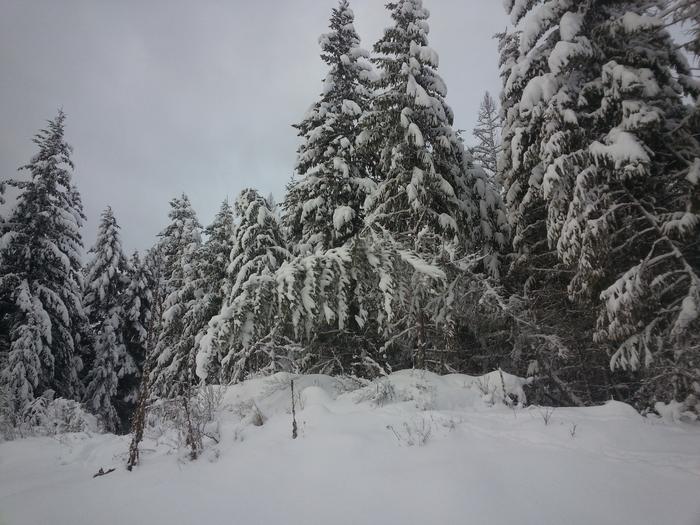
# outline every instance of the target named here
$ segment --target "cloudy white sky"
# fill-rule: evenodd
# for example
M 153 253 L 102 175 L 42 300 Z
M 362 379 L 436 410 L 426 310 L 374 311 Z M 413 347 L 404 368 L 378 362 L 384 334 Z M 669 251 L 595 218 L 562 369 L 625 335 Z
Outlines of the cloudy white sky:
M 328 17 L 337 0 L 0 0 L 0 177 L 15 177 L 17 167 L 27 162 L 34 151 L 31 137 L 61 105 L 67 114 L 67 139 L 74 147 L 76 178 L 89 220 L 83 235 L 87 245 L 92 243 L 99 213 L 109 203 L 120 221 L 126 250 L 147 248 L 166 222 L 169 198 L 183 192 L 188 193 L 204 225 L 211 220 L 221 201 L 250 185 L 281 199 L 284 185 L 292 175 L 298 139 L 291 124 L 298 121 L 319 92 L 325 71 L 319 56 L 318 36 L 327 29 Z M 457 128 L 472 129 L 484 90 L 498 93 L 497 54 L 493 34 L 504 29 L 507 21 L 499 0 L 424 0 L 431 13 L 430 43 L 440 55 L 440 71 L 449 89 L 448 100 L 455 112 Z M 370 48 L 391 21 L 380 0 L 351 0 L 364 48 Z

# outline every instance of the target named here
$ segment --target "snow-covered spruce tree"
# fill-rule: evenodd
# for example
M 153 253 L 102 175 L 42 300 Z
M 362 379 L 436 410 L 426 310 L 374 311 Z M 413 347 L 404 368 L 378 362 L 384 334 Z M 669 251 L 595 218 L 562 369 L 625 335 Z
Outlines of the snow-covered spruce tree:
M 505 243 L 507 230 L 499 196 L 487 182 L 485 173 L 472 160 L 452 127 L 453 114 L 445 102 L 446 86 L 436 71 L 438 60 L 437 53 L 428 46 L 428 12 L 419 0 L 406 0 L 388 4 L 395 25 L 385 30 L 384 35 L 375 46 L 378 57 L 374 59 L 380 71 L 372 112 L 365 120 L 369 141 L 381 137 L 378 172 L 380 180 L 378 187 L 367 199 L 367 223 L 385 228 L 417 253 L 439 253 L 443 244 L 457 237 L 464 252 L 483 252 L 488 273 L 498 275 L 497 247 Z
M 611 364 L 635 368 L 654 357 L 665 373 L 651 372 L 674 383 L 672 390 L 689 392 L 688 370 L 693 368 L 693 358 L 682 367 L 669 366 L 698 343 L 685 343 L 686 350 L 666 353 L 674 332 L 694 333 L 685 306 L 695 301 L 692 237 L 697 234 L 692 202 L 695 191 L 692 174 L 698 152 L 697 138 L 692 136 L 692 115 L 681 99 L 685 87 L 693 87 L 686 64 L 658 19 L 644 15 L 649 4 L 641 1 L 610 5 L 598 1 L 577 5 L 563 0 L 554 2 L 511 2 L 506 6 L 520 29 L 520 55 L 506 83 L 505 94 L 517 100 L 509 109 L 504 132 L 506 189 L 517 224 L 516 246 L 521 254 L 529 252 L 522 246 L 544 246 L 545 231 L 549 250 L 553 249 L 573 276 L 567 279 L 569 297 L 591 312 L 600 309 L 595 340 L 600 344 L 619 344 Z M 644 391 L 616 393 L 622 396 L 641 396 Z M 594 395 L 607 398 L 611 393 L 604 389 Z M 583 331 L 591 333 L 593 322 Z
M 185 394 L 194 382 L 194 356 L 192 352 L 194 345 L 194 336 L 183 337 L 186 327 L 185 316 L 196 298 L 196 270 L 195 259 L 201 243 L 201 226 L 187 196 L 183 195 L 170 201 L 171 209 L 169 213 L 170 223 L 160 235 L 159 250 L 163 259 L 163 312 L 154 355 L 154 363 L 151 372 L 152 392 L 157 395 L 170 398 Z
M 584 131 L 577 121 L 576 105 L 580 88 L 591 68 L 591 52 L 588 40 L 577 35 L 576 28 L 582 24 L 573 1 L 506 2 L 506 7 L 514 27 L 512 32 L 498 35 L 502 84 L 501 104 L 504 120 L 498 173 L 505 197 L 509 222 L 513 229 L 513 248 L 508 283 L 514 294 L 513 301 L 526 306 L 525 317 L 538 320 L 535 324 L 518 327 L 524 343 L 512 354 L 518 357 L 516 373 L 534 372 L 547 402 L 571 403 L 574 398 L 586 397 L 590 402 L 589 388 L 579 380 L 590 377 L 593 369 L 600 371 L 594 381 L 601 385 L 607 381 L 604 361 L 582 356 L 589 350 L 594 316 L 589 308 L 578 307 L 569 301 L 567 291 L 569 271 L 557 258 L 556 242 L 566 211 L 567 196 L 575 178 L 574 153 L 583 142 Z M 551 188 L 551 200 L 545 199 L 543 185 L 544 174 L 555 163 L 563 175 L 560 182 Z M 581 372 L 578 364 L 585 364 L 587 371 Z M 569 374 L 562 379 L 564 369 Z
M 197 372 L 201 379 L 209 380 L 210 363 L 222 355 L 222 382 L 238 381 L 250 373 L 269 373 L 281 370 L 329 373 L 351 373 L 363 376 L 381 375 L 406 364 L 381 345 L 394 335 L 405 317 L 410 299 L 411 281 L 417 271 L 439 284 L 446 277 L 441 270 L 425 263 L 413 253 L 404 249 L 386 232 L 365 231 L 338 248 L 292 258 L 284 248 L 279 226 L 266 201 L 251 189 L 243 192 L 236 203 L 236 213 L 240 218 L 225 287 L 227 295 L 220 314 L 212 318 L 197 355 Z
M 270 203 L 254 189 L 244 189 L 238 196 L 234 205 L 235 214 L 239 221 L 237 225 L 223 289 L 224 297 L 220 312 L 212 318 L 204 335 L 199 342 L 197 357 L 197 374 L 201 380 L 208 380 L 213 365 L 220 363 L 220 378 L 221 382 L 240 381 L 249 371 L 261 371 L 267 367 L 277 367 L 276 359 L 266 360 L 267 350 L 278 344 L 284 334 L 277 331 L 279 318 L 277 305 L 275 273 L 282 263 L 290 257 L 278 218 L 270 207 Z
M 9 336 L 3 343 L 0 353 L 3 357 L 0 378 L 15 410 L 19 411 L 48 388 L 54 390 L 56 395 L 74 399 L 81 397 L 81 387 L 78 375 L 83 365 L 78 355 L 81 333 L 87 332 L 81 297 L 80 251 L 82 246 L 80 231 L 84 218 L 79 195 L 72 182 L 71 148 L 64 139 L 64 113 L 60 111 L 34 139 L 39 151 L 23 169 L 29 172 L 29 180 L 8 180 L 7 185 L 19 189 L 17 201 L 8 217 L 0 243 L 0 298 L 2 318 L 0 324 Z
M 161 243 L 157 243 L 154 247 L 148 250 L 142 264 L 144 280 L 150 292 L 145 295 L 148 302 L 148 316 L 144 316 L 145 340 L 143 344 L 144 352 L 137 397 L 130 423 L 130 431 L 132 435 L 127 463 L 127 468 L 130 472 L 139 461 L 139 445 L 143 438 L 149 401 L 151 397 L 151 375 L 155 362 L 155 350 L 160 333 L 165 291 L 163 274 L 165 270 L 165 260 Z M 131 313 L 136 313 L 136 309 L 132 309 L 127 306 L 125 310 L 131 322 L 135 324 L 134 317 Z M 130 290 L 139 287 L 129 286 L 126 293 L 127 299 L 131 295 Z M 139 302 L 139 308 L 143 312 L 142 302 Z M 128 299 L 124 303 L 129 304 Z
M 88 252 L 92 256 L 85 268 L 83 307 L 90 323 L 97 326 L 108 313 L 111 308 L 118 303 L 126 284 L 127 261 L 123 253 L 119 231 L 119 227 L 110 206 L 102 212 L 95 245 Z
M 641 1 L 630 7 L 599 7 L 591 41 L 600 66 L 598 79 L 585 87 L 585 111 L 590 117 L 586 127 L 594 133 L 581 154 L 588 164 L 578 175 L 558 246 L 561 259 L 576 270 L 568 288 L 570 295 L 580 301 L 590 301 L 599 307 L 595 340 L 614 345 L 611 367 L 629 370 L 646 370 L 640 389 L 631 394 L 640 407 L 674 398 L 683 402 L 689 395 L 693 405 L 698 401 L 700 374 L 700 251 L 697 241 L 700 234 L 699 182 L 700 166 L 700 139 L 693 109 L 684 102 L 683 95 L 698 98 L 700 86 L 688 92 L 683 86 L 693 86 L 686 63 L 659 19 L 644 15 L 646 4 Z
M 199 351 L 199 343 L 206 331 L 209 321 L 220 312 L 226 289 L 225 285 L 230 255 L 233 248 L 235 227 L 233 211 L 228 201 L 224 201 L 213 221 L 205 230 L 206 240 L 197 253 L 195 261 L 196 279 L 194 286 L 195 290 L 195 298 L 188 310 L 184 315 L 184 324 L 183 339 L 194 337 L 194 346 L 191 353 L 196 356 Z M 220 363 L 215 359 L 209 361 L 209 370 L 207 375 L 211 380 L 219 377 Z
M 301 123 L 296 125 L 303 142 L 298 151 L 296 171 L 300 178 L 291 184 L 284 201 L 284 220 L 291 242 L 299 253 L 321 251 L 341 245 L 355 234 L 363 223 L 363 203 L 367 195 L 374 187 L 361 154 L 356 150 L 356 140 L 359 133 L 359 119 L 367 109 L 370 92 L 368 86 L 371 67 L 367 52 L 360 47 L 360 39 L 353 26 L 354 16 L 347 0 L 340 0 L 338 7 L 333 9 L 330 21 L 330 32 L 321 36 L 322 59 L 330 68 L 324 81 L 322 97 L 311 106 Z
M 572 166 L 578 158 L 573 154 L 581 147 L 584 131 L 577 119 L 576 105 L 583 84 L 593 76 L 592 48 L 589 39 L 579 34 L 584 19 L 573 1 L 560 0 L 525 2 L 510 0 L 505 5 L 518 31 L 515 35 L 518 44 L 517 57 L 507 70 L 502 97 L 505 116 L 501 162 L 501 176 L 509 212 L 509 220 L 514 229 L 514 245 L 520 266 L 553 267 L 551 257 L 566 213 L 567 197 L 573 184 L 577 168 Z M 548 199 L 544 198 L 543 181 L 546 171 L 557 169 L 563 174 L 556 186 L 550 185 Z M 502 61 L 512 60 L 513 40 L 510 45 L 503 45 Z
M 367 224 L 374 228 L 384 228 L 407 249 L 413 251 L 430 263 L 474 253 L 481 253 L 482 268 L 493 277 L 499 274 L 498 249 L 506 244 L 508 229 L 500 198 L 482 169 L 475 165 L 452 126 L 454 116 L 445 101 L 446 85 L 437 73 L 438 55 L 428 45 L 428 12 L 419 0 L 405 0 L 387 5 L 394 23 L 373 48 L 378 55 L 374 60 L 380 72 L 371 111 L 363 120 L 364 131 L 361 139 L 379 147 L 378 171 L 378 189 L 366 199 Z M 405 320 L 412 329 L 404 330 L 421 360 L 425 361 L 425 347 L 430 344 L 426 331 L 432 320 L 425 308 L 437 290 L 420 273 L 416 273 L 416 280 L 412 284 L 414 306 Z
M 498 152 L 500 148 L 500 142 L 499 131 L 501 122 L 498 108 L 495 101 L 492 97 L 489 92 L 486 92 L 480 105 L 477 123 L 473 130 L 473 134 L 478 143 L 470 150 L 475 161 L 482 167 L 489 177 L 493 180 L 497 172 L 497 164 Z
M 125 415 L 117 413 L 120 377 L 136 373 L 136 364 L 127 351 L 124 339 L 124 315 L 122 297 L 127 284 L 126 278 L 127 262 L 122 250 L 118 225 L 110 206 L 102 214 L 95 245 L 89 251 L 93 255 L 85 270 L 85 294 L 83 300 L 85 311 L 92 329 L 94 343 L 88 371 L 85 381 L 86 385 L 84 400 L 88 410 L 99 416 L 106 430 L 112 432 L 127 430 L 120 427 Z
M 120 416 L 121 428 L 125 430 L 129 429 L 130 419 L 135 409 L 142 375 L 145 365 L 149 330 L 153 327 L 151 322 L 154 298 L 153 289 L 155 285 L 153 272 L 147 261 L 142 261 L 138 252 L 134 251 L 128 263 L 126 277 L 126 286 L 123 292 L 121 302 L 123 313 L 123 339 L 127 354 L 135 366 L 132 371 L 124 373 L 120 378 L 117 398 L 115 405 Z
M 42 350 L 42 337 L 49 328 L 44 321 L 44 314 L 42 306 L 31 294 L 27 281 L 23 280 L 14 291 L 15 299 L 15 304 L 4 305 L 6 320 L 5 325 L 10 327 L 6 337 L 9 342 L 9 347 L 3 349 L 2 370 L 2 391 L 10 413 L 3 415 L 9 419 L 6 423 L 15 428 L 23 410 L 39 393 L 40 377 L 42 370 L 41 354 Z M 15 310 L 10 314 L 8 308 L 13 306 Z

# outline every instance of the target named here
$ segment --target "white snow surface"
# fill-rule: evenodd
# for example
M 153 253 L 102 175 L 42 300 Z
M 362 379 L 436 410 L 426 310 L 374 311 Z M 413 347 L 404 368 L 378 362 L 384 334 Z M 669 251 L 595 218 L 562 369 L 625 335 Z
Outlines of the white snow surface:
M 141 464 L 129 473 L 124 467 L 130 436 L 79 433 L 21 439 L 0 443 L 0 523 L 12 525 L 113 524 L 370 524 L 578 524 L 697 525 L 700 519 L 700 425 L 639 416 L 630 406 L 612 401 L 599 407 L 549 409 L 531 406 L 509 408 L 503 404 L 503 386 L 498 371 L 479 378 L 456 374 L 444 376 L 409 369 L 364 385 L 353 379 L 316 375 L 294 376 L 284 373 L 249 380 L 226 388 L 217 414 L 219 443 L 205 439 L 205 451 L 197 461 L 189 461 L 168 433 L 148 432 L 142 447 Z M 294 379 L 299 437 L 291 440 L 290 379 Z M 522 398 L 523 380 L 504 373 L 506 391 Z M 254 405 L 262 412 L 264 424 L 256 427 L 250 414 Z M 111 474 L 92 479 L 99 468 L 116 468 Z

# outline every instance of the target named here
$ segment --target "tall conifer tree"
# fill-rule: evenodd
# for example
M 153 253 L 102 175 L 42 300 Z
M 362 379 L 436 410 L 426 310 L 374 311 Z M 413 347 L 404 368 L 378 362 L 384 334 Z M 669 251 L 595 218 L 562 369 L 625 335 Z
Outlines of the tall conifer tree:
M 254 345 L 269 334 L 279 317 L 275 295 L 276 289 L 275 272 L 289 256 L 279 221 L 268 201 L 254 189 L 244 189 L 235 201 L 235 213 L 239 220 L 235 233 L 224 288 L 224 297 L 220 313 L 211 320 L 197 356 L 197 375 L 203 379 L 207 378 L 213 363 L 221 362 L 221 381 L 240 381 L 252 366 L 250 359 Z M 265 365 L 260 362 L 257 367 L 261 368 Z
M 122 295 L 123 325 L 124 342 L 127 354 L 135 364 L 134 372 L 125 374 L 120 378 L 117 411 L 121 416 L 122 428 L 129 428 L 129 419 L 135 408 L 142 375 L 146 362 L 149 331 L 154 329 L 152 321 L 154 302 L 154 289 L 156 285 L 155 279 L 151 266 L 147 260 L 142 260 L 138 252 L 134 252 L 129 260 L 126 278 L 127 282 L 126 287 Z
M 357 148 L 358 122 L 367 109 L 370 92 L 368 87 L 371 69 L 367 52 L 360 47 L 360 39 L 353 25 L 354 15 L 347 0 L 340 0 L 338 7 L 333 9 L 330 21 L 330 32 L 320 36 L 322 58 L 329 68 L 320 100 L 313 104 L 300 124 L 296 125 L 303 142 L 298 151 L 296 171 L 301 178 L 290 185 L 284 202 L 286 226 L 292 243 L 299 252 L 314 252 L 340 246 L 357 232 L 363 223 L 363 201 L 374 186 L 368 172 L 368 168 Z
M 568 293 L 573 305 L 598 314 L 581 333 L 595 332 L 595 342 L 612 349 L 612 370 L 653 368 L 654 381 L 635 394 L 639 403 L 648 403 L 670 386 L 679 396 L 690 393 L 697 353 L 697 307 L 698 302 L 697 231 L 697 179 L 694 175 L 700 148 L 693 131 L 693 109 L 684 103 L 682 96 L 698 97 L 686 63 L 658 18 L 647 15 L 648 2 L 592 2 L 580 5 L 563 0 L 546 2 L 507 2 L 506 7 L 520 30 L 519 55 L 505 83 L 505 96 L 514 101 L 507 113 L 503 161 L 505 186 L 516 232 L 516 248 L 524 257 L 535 252 L 554 253 L 568 272 Z
M 186 325 L 185 316 L 196 297 L 196 258 L 201 242 L 201 226 L 187 196 L 183 195 L 179 198 L 173 199 L 170 204 L 171 208 L 169 215 L 171 222 L 161 234 L 159 249 L 163 258 L 163 311 L 160 329 L 154 357 L 154 367 L 150 374 L 154 393 L 168 397 L 174 397 L 185 393 L 194 382 L 194 373 L 193 336 L 183 337 Z
M 93 256 L 86 269 L 84 304 L 86 313 L 92 329 L 94 343 L 90 365 L 86 380 L 85 402 L 89 410 L 100 417 L 106 429 L 113 432 L 124 428 L 120 428 L 122 418 L 116 408 L 119 403 L 119 382 L 124 376 L 133 375 L 137 372 L 136 363 L 127 350 L 124 338 L 124 325 L 123 294 L 127 285 L 127 276 L 128 264 L 122 250 L 118 225 L 111 208 L 109 206 L 102 214 L 96 242 L 90 251 Z
M 196 356 L 199 351 L 200 342 L 206 331 L 209 321 L 220 312 L 227 288 L 226 279 L 230 256 L 234 243 L 234 236 L 235 228 L 233 211 L 228 201 L 224 201 L 213 221 L 205 230 L 206 239 L 197 254 L 195 263 L 196 267 L 195 298 L 185 316 L 185 328 L 182 337 L 188 339 L 193 336 L 193 343 L 192 354 Z M 219 374 L 220 363 L 215 359 L 210 361 L 208 375 L 210 379 L 218 378 Z
M 72 149 L 64 139 L 65 114 L 60 110 L 58 116 L 33 138 L 39 152 L 22 169 L 28 172 L 29 180 L 11 180 L 6 183 L 19 191 L 18 199 L 10 215 L 0 242 L 0 308 L 3 318 L 0 322 L 9 335 L 0 351 L 4 356 L 0 377 L 15 410 L 20 410 L 35 397 L 52 388 L 57 395 L 75 399 L 80 397 L 81 386 L 77 376 L 83 365 L 78 355 L 82 334 L 87 332 L 81 297 L 81 239 L 80 228 L 85 219 L 79 194 L 73 183 L 73 164 L 70 157 Z
M 484 171 L 474 166 L 471 157 L 453 129 L 453 112 L 444 100 L 448 89 L 437 71 L 438 55 L 428 44 L 428 10 L 423 7 L 421 0 L 402 0 L 388 5 L 394 24 L 374 46 L 378 57 L 374 59 L 380 71 L 372 112 L 363 120 L 367 130 L 362 139 L 379 146 L 378 187 L 367 199 L 368 222 L 385 228 L 412 249 L 431 256 L 438 254 L 445 243 L 458 238 L 461 251 L 471 253 L 482 251 L 486 268 L 494 275 L 498 274 L 497 247 L 505 244 L 507 228 L 499 197 L 487 180 Z

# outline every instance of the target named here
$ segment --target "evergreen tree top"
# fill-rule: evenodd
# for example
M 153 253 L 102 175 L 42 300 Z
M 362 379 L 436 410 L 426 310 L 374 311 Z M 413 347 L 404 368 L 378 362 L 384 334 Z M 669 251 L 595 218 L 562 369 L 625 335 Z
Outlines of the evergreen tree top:
M 207 237 L 199 257 L 199 274 L 206 282 L 206 288 L 220 287 L 220 281 L 225 278 L 226 270 L 234 240 L 234 236 L 236 228 L 233 208 L 226 199 L 222 204 L 213 221 L 204 231 Z
M 233 286 L 231 290 L 231 297 L 236 297 L 239 288 L 245 281 L 251 273 L 260 273 L 266 268 L 276 269 L 289 255 L 278 219 L 266 199 L 253 189 L 244 189 L 239 195 L 235 203 L 235 211 L 240 220 L 237 228 L 231 253 L 231 262 L 228 268 L 228 274 Z
M 58 182 L 66 187 L 70 187 L 71 170 L 75 168 L 70 157 L 73 149 L 64 139 L 65 123 L 66 116 L 62 109 L 59 109 L 57 116 L 52 120 L 47 121 L 48 126 L 37 133 L 32 141 L 39 146 L 39 150 L 32 158 L 29 164 L 25 165 L 20 168 L 29 170 L 34 177 L 40 174 L 52 174 Z
M 386 6 L 395 25 L 384 30 L 384 36 L 375 46 L 375 52 L 389 54 L 395 54 L 406 52 L 411 41 L 421 45 L 428 45 L 427 36 L 429 32 L 429 27 L 427 20 L 431 14 L 422 4 L 422 0 L 401 0 L 397 2 L 389 2 Z
M 119 238 L 119 231 L 120 227 L 117 223 L 111 206 L 108 206 L 101 214 L 101 220 L 98 229 L 98 234 L 96 243 L 89 251 L 89 253 L 99 253 L 100 249 L 101 248 L 106 245 L 121 245 Z
M 181 197 L 172 199 L 170 203 L 171 208 L 169 212 L 170 224 L 159 234 L 160 238 L 156 252 L 152 252 L 151 262 L 157 262 L 158 257 L 162 257 L 162 272 L 165 298 L 180 289 L 188 282 L 196 278 L 197 270 L 194 263 L 201 243 L 201 225 L 193 208 L 187 196 L 183 193 Z
M 330 22 L 331 31 L 322 35 L 319 40 L 322 49 L 321 58 L 329 66 L 329 70 L 323 82 L 323 92 L 320 99 L 311 106 L 301 123 L 294 125 L 305 139 L 298 152 L 297 172 L 304 174 L 314 167 L 313 159 L 319 158 L 319 152 L 315 150 L 317 144 L 332 141 L 335 149 L 348 149 L 353 143 L 352 122 L 361 115 L 369 95 L 369 84 L 372 74 L 372 66 L 368 59 L 369 53 L 360 46 L 360 39 L 353 25 L 354 15 L 346 0 L 341 0 L 339 7 L 333 9 Z M 347 146 L 340 143 L 343 136 L 351 140 Z
M 341 0 L 338 7 L 333 9 L 330 21 L 330 32 L 320 35 L 319 40 L 322 50 L 321 59 L 331 67 L 324 83 L 324 98 L 328 100 L 340 95 L 346 96 L 354 91 L 366 96 L 367 92 L 357 80 L 366 81 L 370 80 L 371 68 L 370 62 L 363 60 L 369 57 L 369 53 L 360 46 L 360 38 L 354 27 L 354 12 L 350 9 L 348 0 Z
M 324 90 L 319 100 L 312 105 L 301 123 L 295 125 L 303 139 L 298 151 L 296 170 L 301 178 L 290 185 L 284 202 L 285 224 L 296 250 L 300 252 L 321 251 L 341 245 L 356 233 L 362 223 L 362 203 L 374 186 L 368 176 L 366 166 L 356 148 L 360 128 L 359 121 L 368 108 L 370 93 L 369 89 L 372 67 L 366 51 L 360 47 L 360 39 L 353 26 L 354 16 L 347 1 L 343 0 L 331 13 L 330 32 L 321 36 L 322 59 L 330 66 L 324 82 Z
M 29 180 L 7 180 L 7 185 L 17 188 L 20 192 L 8 222 L 14 226 L 5 233 L 0 245 L 9 250 L 23 244 L 24 255 L 14 261 L 19 263 L 22 272 L 35 273 L 44 273 L 52 264 L 56 270 L 72 274 L 81 264 L 82 237 L 79 230 L 85 219 L 79 193 L 72 183 L 73 164 L 70 158 L 72 148 L 64 139 L 65 114 L 60 109 L 58 115 L 48 122 L 48 126 L 37 133 L 33 140 L 39 149 L 29 163 L 19 168 L 30 172 Z
M 171 227 L 179 228 L 190 227 L 202 228 L 198 220 L 195 212 L 187 195 L 183 193 L 179 198 L 173 198 L 170 202 L 170 209 L 168 216 L 171 221 L 171 225 L 160 235 L 167 235 L 167 233 Z
M 158 235 L 161 237 L 161 248 L 166 259 L 166 265 L 170 263 L 170 258 L 178 254 L 188 246 L 200 243 L 200 231 L 202 227 L 192 206 L 187 195 L 183 194 L 179 198 L 175 198 L 170 201 L 170 209 L 168 216 L 170 220 L 170 224 Z
M 93 256 L 86 269 L 86 293 L 83 303 L 89 316 L 100 313 L 105 313 L 108 308 L 116 304 L 126 283 L 127 260 L 123 254 L 118 226 L 112 210 L 109 206 L 102 213 L 97 238 L 95 244 L 89 251 Z
M 474 166 L 471 157 L 452 127 L 453 114 L 445 99 L 447 88 L 437 72 L 439 61 L 437 53 L 428 45 L 428 12 L 419 0 L 405 0 L 387 4 L 395 24 L 386 30 L 374 48 L 379 55 L 374 60 L 381 72 L 377 85 L 380 90 L 373 100 L 373 110 L 363 122 L 367 132 L 362 138 L 366 143 L 379 145 L 378 173 L 381 180 L 377 190 L 366 199 L 367 222 L 379 224 L 395 235 L 402 235 L 411 240 L 416 250 L 434 252 L 443 243 L 458 237 L 471 250 L 483 248 L 492 255 L 495 251 L 489 244 L 503 245 L 508 233 L 500 198 L 488 182 L 482 169 Z M 496 274 L 496 258 L 492 257 L 488 264 Z
M 234 209 L 235 213 L 240 219 L 238 229 L 243 230 L 247 228 L 258 226 L 262 226 L 268 223 L 277 223 L 277 218 L 268 201 L 256 190 L 248 188 L 241 191 L 234 204 Z
M 142 264 L 141 256 L 139 251 L 138 250 L 134 250 L 134 251 L 129 258 L 129 264 L 132 269 L 137 268 Z
M 35 184 L 34 189 L 29 192 L 35 196 L 43 198 L 42 202 L 36 205 L 52 208 L 62 221 L 75 222 L 72 226 L 66 229 L 78 249 L 82 248 L 82 242 L 79 233 L 70 231 L 79 229 L 83 224 L 85 220 L 79 193 L 72 183 L 72 176 L 74 165 L 70 157 L 73 150 L 64 138 L 66 116 L 61 108 L 54 120 L 49 120 L 46 128 L 39 131 L 32 140 L 40 148 L 28 164 L 21 166 L 20 170 L 30 171 L 32 181 L 10 181 L 10 184 L 19 188 L 28 188 L 30 184 Z
M 418 147 L 422 147 L 426 140 L 434 139 L 436 148 L 443 145 L 438 135 L 447 135 L 445 141 L 454 142 L 454 132 L 450 128 L 453 122 L 453 112 L 444 99 L 447 93 L 447 87 L 437 72 L 439 56 L 428 44 L 429 27 L 427 22 L 429 11 L 423 8 L 421 0 L 404 0 L 397 3 L 386 4 L 396 25 L 384 30 L 384 36 L 375 44 L 374 49 L 379 55 L 372 60 L 380 67 L 380 75 L 376 84 L 381 90 L 375 100 L 375 110 L 380 112 L 390 110 L 391 126 L 395 127 L 400 124 L 398 131 Z M 443 144 L 450 150 L 451 145 Z
M 227 240 L 233 232 L 234 228 L 234 221 L 233 208 L 227 199 L 222 202 L 222 203 L 211 224 L 205 228 L 205 232 L 208 241 L 215 240 L 219 242 Z

